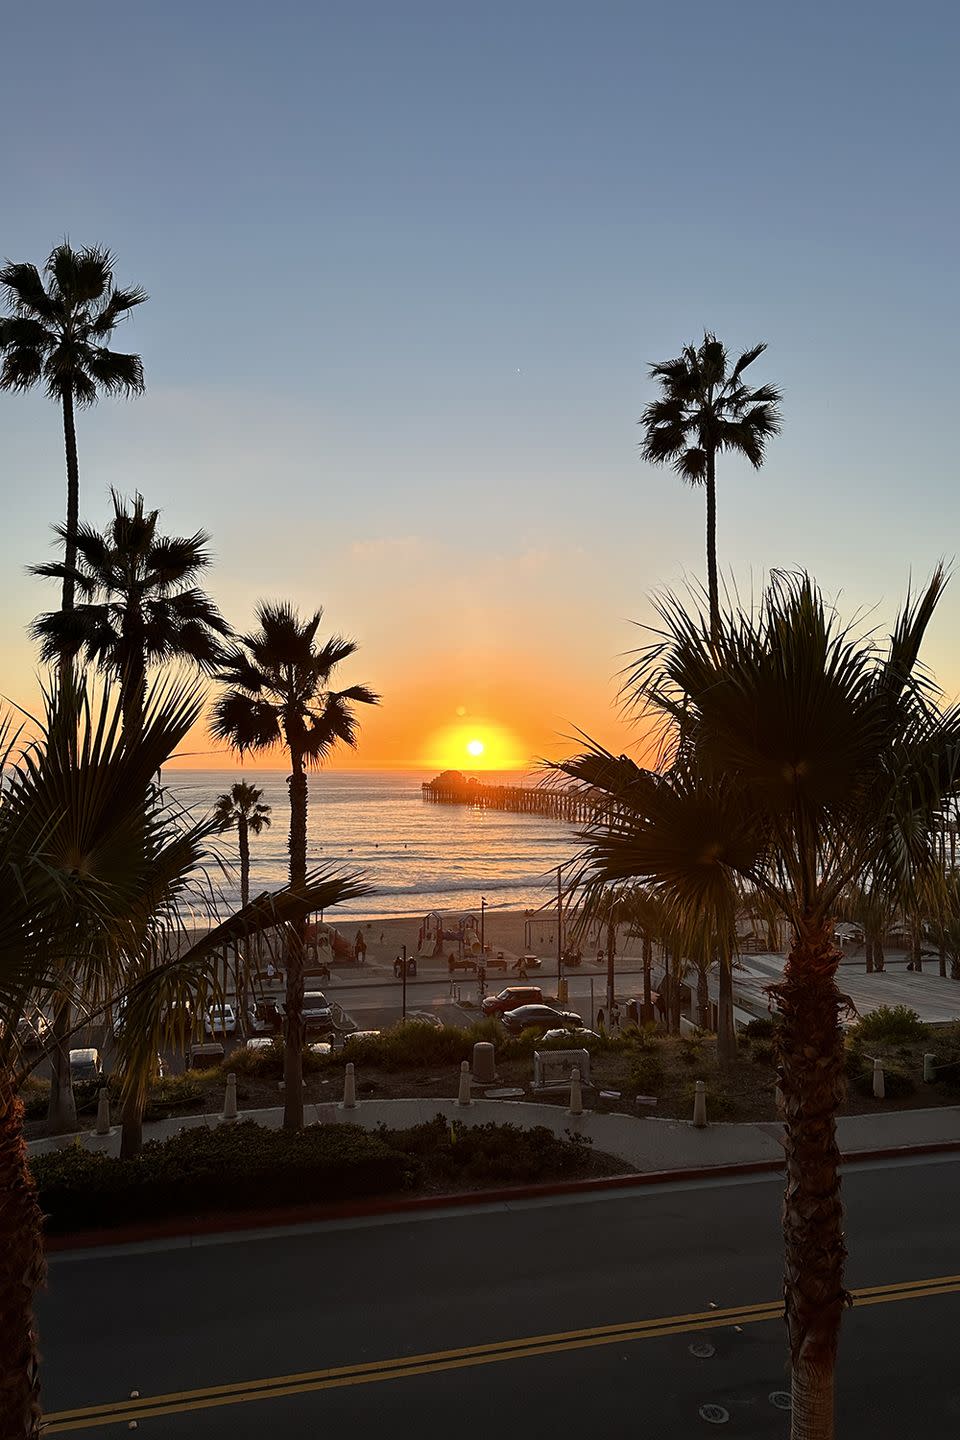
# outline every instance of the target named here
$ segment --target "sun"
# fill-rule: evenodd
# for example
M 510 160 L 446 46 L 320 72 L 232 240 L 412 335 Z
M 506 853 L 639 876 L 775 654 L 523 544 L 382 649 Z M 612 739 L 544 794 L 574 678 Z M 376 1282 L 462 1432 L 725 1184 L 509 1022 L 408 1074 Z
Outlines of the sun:
M 484 753 L 485 747 L 483 742 L 478 739 L 471 739 L 466 746 L 467 753 L 473 757 L 479 757 Z

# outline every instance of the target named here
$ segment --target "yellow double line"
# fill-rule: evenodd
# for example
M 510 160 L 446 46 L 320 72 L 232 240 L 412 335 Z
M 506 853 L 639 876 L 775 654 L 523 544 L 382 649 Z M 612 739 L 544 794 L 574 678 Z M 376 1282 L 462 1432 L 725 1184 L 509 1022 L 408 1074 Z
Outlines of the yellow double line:
M 719 1328 L 771 1321 L 783 1317 L 783 1301 L 770 1302 L 582 1329 L 336 1367 L 63 1410 L 46 1416 L 45 1434 L 55 1434 L 243 1403 L 282 1398 L 316 1391 L 365 1384 L 537 1356 Z M 960 1292 L 960 1275 L 862 1288 L 852 1293 L 857 1307 Z

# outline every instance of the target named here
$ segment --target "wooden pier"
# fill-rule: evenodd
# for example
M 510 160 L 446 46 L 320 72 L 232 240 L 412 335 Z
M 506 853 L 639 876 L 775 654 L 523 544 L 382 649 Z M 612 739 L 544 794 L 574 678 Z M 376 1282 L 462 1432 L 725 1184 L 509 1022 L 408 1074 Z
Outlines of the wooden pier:
M 489 785 L 472 778 L 468 779 L 457 772 L 448 772 L 421 786 L 423 801 L 431 803 L 467 805 L 479 809 L 488 809 L 541 816 L 575 824 L 589 824 L 598 818 L 599 812 L 606 807 L 605 798 L 579 787 L 504 785 Z

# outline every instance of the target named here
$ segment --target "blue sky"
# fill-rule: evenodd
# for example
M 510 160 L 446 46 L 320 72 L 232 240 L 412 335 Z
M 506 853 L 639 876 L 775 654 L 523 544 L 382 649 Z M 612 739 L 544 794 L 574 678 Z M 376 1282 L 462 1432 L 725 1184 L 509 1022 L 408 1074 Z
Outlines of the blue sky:
M 786 424 L 759 476 L 730 461 L 720 470 L 720 560 L 747 587 L 773 566 L 807 565 L 847 610 L 870 606 L 886 621 L 907 581 L 956 549 L 957 189 L 957 7 L 939 3 L 741 4 L 401 3 L 70 5 L 55 3 L 7 16 L 4 35 L 18 63 L 4 72 L 1 254 L 40 261 L 61 236 L 113 247 L 121 280 L 142 283 L 153 297 L 117 339 L 144 355 L 148 396 L 80 419 L 82 512 L 102 520 L 109 487 L 141 488 L 173 530 L 211 529 L 219 561 L 211 589 L 241 629 L 261 593 L 326 605 L 331 622 L 361 639 L 356 674 L 379 685 L 389 702 L 368 727 L 370 763 L 414 761 L 414 736 L 443 725 L 456 708 L 517 728 L 519 748 L 540 751 L 575 722 L 605 734 L 617 669 L 652 587 L 703 574 L 703 497 L 638 461 L 636 420 L 651 392 L 644 368 L 712 327 L 736 350 L 764 338 L 771 348 L 755 370 L 784 388 Z M 57 414 L 43 398 L 0 397 L 0 467 L 9 504 L 0 549 L 5 585 L 0 641 L 4 691 L 26 697 L 34 662 L 22 627 L 54 595 L 21 571 L 45 553 L 65 495 Z M 960 684 L 951 638 L 960 619 L 959 577 L 932 632 L 928 656 L 952 691 Z

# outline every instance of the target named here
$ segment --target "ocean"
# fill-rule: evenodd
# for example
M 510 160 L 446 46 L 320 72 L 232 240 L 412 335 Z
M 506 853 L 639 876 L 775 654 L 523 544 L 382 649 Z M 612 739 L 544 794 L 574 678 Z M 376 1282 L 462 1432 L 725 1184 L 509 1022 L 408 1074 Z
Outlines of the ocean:
M 331 863 L 361 874 L 376 893 L 336 911 L 338 920 L 408 915 L 421 917 L 431 910 L 476 910 L 483 895 L 489 908 L 516 909 L 548 904 L 556 886 L 556 868 L 578 852 L 576 833 L 566 824 L 542 817 L 423 802 L 419 786 L 437 772 L 316 772 L 309 777 L 308 862 L 312 865 Z M 239 779 L 259 786 L 272 810 L 271 827 L 251 840 L 251 894 L 281 886 L 287 879 L 288 792 L 285 771 L 232 770 L 164 772 L 163 783 L 181 804 L 198 817 L 211 809 L 220 795 Z M 228 832 L 218 843 L 226 868 L 208 872 L 221 915 L 240 904 L 235 832 Z M 491 783 L 536 783 L 518 776 L 484 772 L 477 777 Z

